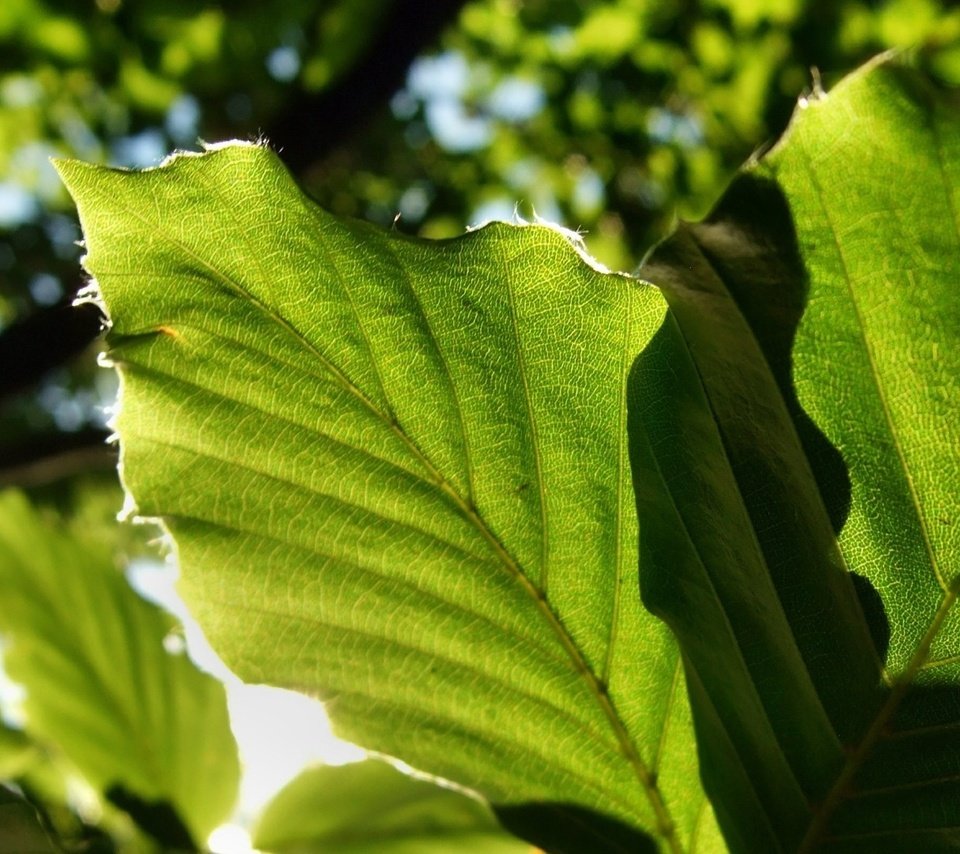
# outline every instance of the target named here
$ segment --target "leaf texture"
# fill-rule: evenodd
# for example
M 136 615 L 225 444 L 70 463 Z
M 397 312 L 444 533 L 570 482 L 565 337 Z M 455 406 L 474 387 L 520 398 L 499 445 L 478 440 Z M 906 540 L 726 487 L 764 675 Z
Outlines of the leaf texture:
M 646 603 L 674 627 L 685 654 L 707 785 L 729 843 L 737 851 L 945 851 L 960 848 L 960 783 L 957 592 L 960 311 L 955 288 L 960 265 L 957 206 L 960 178 L 960 119 L 954 97 L 935 90 L 922 75 L 884 56 L 831 90 L 804 100 L 783 140 L 766 158 L 743 171 L 706 223 L 683 227 L 655 252 L 640 274 L 664 289 L 671 318 L 633 368 L 632 445 L 643 548 L 641 585 Z M 674 503 L 669 516 L 660 515 L 667 497 Z
M 235 143 L 197 156 L 178 156 L 157 170 L 130 173 L 65 162 L 58 166 L 80 209 L 88 251 L 86 262 L 111 316 L 110 353 L 121 375 L 120 434 L 123 478 L 142 515 L 162 517 L 177 542 L 185 596 L 217 650 L 243 678 L 297 689 L 323 697 L 340 735 L 476 789 L 497 805 L 541 804 L 590 810 L 645 830 L 666 850 L 716 850 L 719 843 L 702 791 L 676 645 L 664 625 L 643 611 L 639 600 L 637 528 L 627 449 L 625 383 L 630 364 L 659 326 L 666 308 L 658 291 L 625 277 L 602 274 L 583 262 L 567 237 L 545 227 L 493 225 L 453 241 L 423 242 L 328 216 L 302 195 L 271 151 Z

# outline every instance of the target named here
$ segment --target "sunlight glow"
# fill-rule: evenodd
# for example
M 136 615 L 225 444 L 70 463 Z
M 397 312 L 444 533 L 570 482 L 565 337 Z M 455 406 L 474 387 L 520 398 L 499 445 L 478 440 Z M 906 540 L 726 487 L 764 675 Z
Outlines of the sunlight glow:
M 252 846 L 252 842 L 249 834 L 244 828 L 233 824 L 225 824 L 215 829 L 208 838 L 207 846 L 211 854 L 246 854 L 257 851 Z
M 140 559 L 132 562 L 127 573 L 131 585 L 143 596 L 174 614 L 183 623 L 183 636 L 178 633 L 170 637 L 171 645 L 185 639 L 187 653 L 199 668 L 213 675 L 225 684 L 232 729 L 237 740 L 243 769 L 240 796 L 233 820 L 247 827 L 278 791 L 308 766 L 318 763 L 337 765 L 361 760 L 367 755 L 363 750 L 334 736 L 322 704 L 315 699 L 296 692 L 265 685 L 246 684 L 230 671 L 212 649 L 175 588 L 178 574 L 175 561 L 169 560 Z M 243 852 L 251 849 L 237 848 L 229 851 Z

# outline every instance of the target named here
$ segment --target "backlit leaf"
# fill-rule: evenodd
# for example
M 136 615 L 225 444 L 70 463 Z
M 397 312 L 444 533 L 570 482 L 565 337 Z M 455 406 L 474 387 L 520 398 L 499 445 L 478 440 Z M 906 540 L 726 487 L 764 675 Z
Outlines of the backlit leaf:
M 290 783 L 266 806 L 253 831 L 253 845 L 272 854 L 307 854 L 336 851 L 340 854 L 447 854 L 452 851 L 466 851 L 478 854 L 531 854 L 532 848 L 504 832 L 486 805 L 471 797 L 406 775 L 383 761 L 372 760 L 341 766 L 318 766 L 307 770 Z
M 235 742 L 230 732 L 223 685 L 201 671 L 182 653 L 169 653 L 163 644 L 176 626 L 172 618 L 137 595 L 114 564 L 110 549 L 42 518 L 18 492 L 0 493 L 0 631 L 9 645 L 4 654 L 5 670 L 27 690 L 24 708 L 28 736 L 63 753 L 93 786 L 143 810 L 149 804 L 172 811 L 186 824 L 198 845 L 229 814 L 237 793 L 239 766 Z
M 625 379 L 629 366 L 661 322 L 665 305 L 654 288 L 589 267 L 564 236 L 549 228 L 494 225 L 445 243 L 418 241 L 326 215 L 301 194 L 275 156 L 259 146 L 234 144 L 137 174 L 63 162 L 59 168 L 79 206 L 88 249 L 86 267 L 95 277 L 114 325 L 108 342 L 123 382 L 119 428 L 124 480 L 142 515 L 161 517 L 177 541 L 185 596 L 217 649 L 240 676 L 316 694 L 325 700 L 340 735 L 481 791 L 493 804 L 593 811 L 647 832 L 668 850 L 716 848 L 711 813 L 702 796 L 677 650 L 665 626 L 642 610 L 638 594 L 637 531 L 626 443 Z M 638 837 L 634 851 L 654 844 Z

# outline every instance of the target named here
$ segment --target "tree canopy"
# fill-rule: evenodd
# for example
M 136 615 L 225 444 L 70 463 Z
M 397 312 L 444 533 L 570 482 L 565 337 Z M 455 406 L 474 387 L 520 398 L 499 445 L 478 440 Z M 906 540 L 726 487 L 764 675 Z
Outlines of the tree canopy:
M 357 0 L 195 3 L 184 0 L 12 0 L 0 12 L 0 484 L 0 563 L 5 671 L 28 692 L 22 704 L 0 693 L 1 838 L 32 852 L 58 844 L 137 850 L 195 848 L 229 815 L 240 773 L 222 686 L 182 657 L 182 628 L 131 589 L 123 573 L 155 549 L 152 529 L 113 524 L 123 499 L 111 429 L 122 433 L 128 511 L 163 518 L 184 562 L 204 571 L 183 582 L 215 643 L 241 676 L 337 697 L 334 718 L 357 741 L 478 791 L 497 808 L 500 823 L 553 852 L 608 840 L 610 849 L 722 850 L 708 795 L 732 850 L 750 850 L 749 826 L 810 851 L 833 819 L 840 846 L 883 818 L 885 802 L 844 810 L 844 733 L 859 740 L 864 726 L 938 727 L 934 708 L 952 708 L 952 581 L 943 567 L 953 545 L 947 349 L 955 330 L 947 292 L 955 174 L 951 110 L 960 80 L 960 10 L 934 0 Z M 368 762 L 342 774 L 328 768 L 290 783 L 252 830 L 269 850 L 387 850 L 428 850 L 439 834 L 479 851 L 520 851 L 485 804 Z M 337 810 L 359 790 L 382 798 L 382 818 L 356 837 L 344 821 L 288 826 L 312 797 Z M 341 289 L 302 306 L 294 283 L 303 269 L 329 270 Z M 103 367 L 103 299 L 114 317 L 109 352 L 126 384 L 127 408 L 110 424 L 117 376 Z M 421 647 L 406 646 L 395 602 L 435 618 Z M 866 762 L 864 773 L 881 794 L 910 763 L 903 746 L 891 765 Z M 868 285 L 901 265 L 921 308 Z M 819 110 L 822 93 L 886 50 L 914 70 L 874 63 L 845 82 L 829 110 Z M 193 224 L 190 240 L 136 207 L 142 197 Z M 563 819 L 567 842 L 536 836 L 544 804 Z M 243 559 L 290 570 L 279 587 L 251 579 Z M 534 719 L 549 707 L 552 727 L 497 733 L 510 715 Z M 922 671 L 917 703 L 887 713 L 888 699 Z M 864 221 L 892 236 L 905 216 L 911 229 L 869 253 Z M 883 570 L 886 553 L 910 569 L 915 599 L 900 602 L 905 577 Z M 927 739 L 913 757 L 932 769 L 949 745 Z M 555 223 L 549 228 L 474 230 L 490 220 Z M 261 595 L 272 611 L 247 625 L 243 601 Z M 736 756 L 742 775 L 720 781 L 712 764 Z M 571 750 L 532 764 L 544 738 Z M 271 509 L 303 505 L 302 531 Z M 81 234 L 69 189 L 84 220 L 88 271 L 80 270 Z M 317 660 L 298 657 L 305 635 L 326 650 Z M 658 291 L 625 287 L 639 266 Z M 786 303 L 772 307 L 760 289 L 775 280 Z M 183 301 L 169 297 L 167 280 L 193 288 Z M 204 260 L 213 237 L 235 248 Z M 89 797 L 86 808 L 70 793 L 79 778 Z M 330 587 L 311 579 L 321 557 Z M 469 717 L 486 690 L 483 721 Z M 723 586 L 752 590 L 745 604 Z M 473 290 L 456 289 L 465 268 Z
M 0 357 L 3 363 L 0 474 L 58 455 L 60 462 L 9 476 L 43 481 L 64 466 L 84 468 L 101 458 L 102 430 L 94 406 L 111 392 L 98 388 L 88 351 L 100 325 L 96 309 L 65 310 L 82 284 L 76 270 L 78 234 L 64 190 L 47 162 L 55 155 L 135 167 L 155 164 L 173 148 L 196 149 L 199 140 L 266 138 L 309 192 L 331 211 L 430 237 L 451 236 L 484 219 L 540 216 L 583 233 L 590 251 L 611 269 L 631 270 L 674 220 L 704 215 L 737 167 L 783 131 L 799 93 L 822 82 L 827 85 L 872 55 L 892 47 L 922 50 L 933 71 L 947 81 L 960 80 L 960 13 L 932 0 L 896 0 L 875 4 L 818 0 L 737 0 L 576 2 L 569 0 L 294 2 L 280 0 L 231 6 L 150 0 L 82 4 L 16 0 L 0 10 Z

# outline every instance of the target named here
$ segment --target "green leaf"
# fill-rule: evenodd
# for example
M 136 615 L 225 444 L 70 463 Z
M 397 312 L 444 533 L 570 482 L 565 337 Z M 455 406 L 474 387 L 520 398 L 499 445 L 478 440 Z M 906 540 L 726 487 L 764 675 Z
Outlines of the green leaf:
M 0 724 L 0 780 L 14 780 L 20 777 L 41 761 L 41 752 L 35 743 L 22 730 L 11 728 L 4 724 Z
M 167 653 L 163 641 L 176 629 L 173 619 L 138 596 L 115 567 L 108 548 L 44 521 L 18 492 L 0 493 L 0 630 L 10 643 L 4 657 L 7 673 L 26 688 L 26 732 L 39 743 L 56 746 L 94 786 L 105 792 L 129 792 L 142 802 L 169 803 L 200 843 L 228 815 L 237 794 L 239 763 L 228 720 L 223 685 L 199 671 L 185 655 Z
M 161 517 L 177 542 L 185 597 L 216 648 L 241 677 L 310 692 L 326 700 L 339 735 L 475 789 L 495 804 L 543 804 L 593 810 L 653 833 L 668 850 L 708 847 L 713 817 L 703 797 L 677 650 L 665 626 L 642 610 L 638 595 L 637 532 L 626 446 L 624 385 L 628 366 L 662 321 L 664 304 L 656 290 L 623 277 L 596 272 L 580 258 L 567 237 L 547 228 L 494 225 L 445 243 L 413 240 L 324 214 L 302 195 L 273 153 L 258 146 L 234 144 L 137 174 L 64 162 L 58 166 L 79 206 L 92 272 L 114 324 L 108 343 L 122 380 L 122 406 L 118 418 L 124 480 L 142 515 Z
M 338 767 L 320 766 L 307 770 L 290 783 L 268 804 L 252 832 L 254 847 L 277 854 L 309 854 L 313 852 L 335 851 L 345 854 L 444 854 L 453 850 L 492 854 L 522 854 L 531 850 L 530 846 L 505 834 L 490 811 L 482 802 L 450 789 L 406 775 L 385 762 L 370 760 Z
M 955 609 L 960 521 L 960 420 L 960 310 L 955 287 L 960 273 L 960 120 L 954 96 L 936 92 L 920 74 L 884 58 L 854 74 L 828 94 L 803 101 L 783 141 L 768 157 L 744 170 L 705 224 L 683 227 L 653 255 L 641 274 L 662 287 L 671 307 L 670 319 L 636 364 L 631 378 L 632 451 L 643 547 L 641 587 L 646 604 L 670 622 L 684 651 L 706 782 L 728 841 L 735 851 L 957 851 L 960 820 L 960 624 Z

